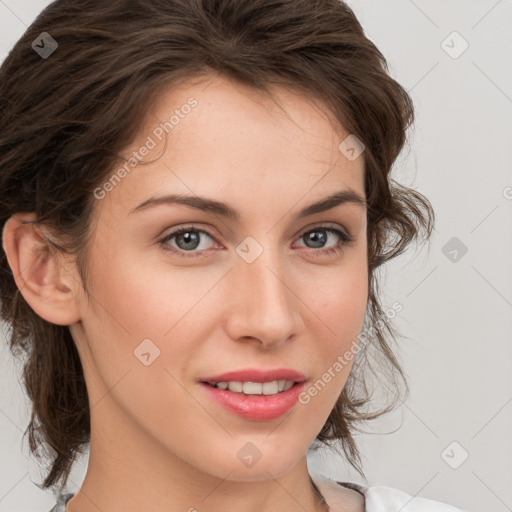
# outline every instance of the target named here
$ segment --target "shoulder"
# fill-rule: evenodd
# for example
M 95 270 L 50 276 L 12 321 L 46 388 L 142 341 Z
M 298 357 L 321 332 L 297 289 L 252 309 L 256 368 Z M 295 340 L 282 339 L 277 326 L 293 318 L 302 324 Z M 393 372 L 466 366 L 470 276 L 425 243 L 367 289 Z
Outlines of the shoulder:
M 400 490 L 384 486 L 368 486 L 345 482 L 338 482 L 326 475 L 316 474 L 312 478 L 332 510 L 332 512 L 336 512 L 344 510 L 343 505 L 346 499 L 345 489 L 349 489 L 357 492 L 364 497 L 364 505 L 360 510 L 367 512 L 463 512 L 462 510 L 441 502 L 429 499 L 412 496 Z

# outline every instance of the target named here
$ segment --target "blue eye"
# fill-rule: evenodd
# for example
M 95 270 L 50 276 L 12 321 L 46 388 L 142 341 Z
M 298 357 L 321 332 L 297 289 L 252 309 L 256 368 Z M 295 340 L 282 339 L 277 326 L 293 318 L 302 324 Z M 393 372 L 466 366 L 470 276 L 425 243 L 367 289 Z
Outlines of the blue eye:
M 176 254 L 180 257 L 191 258 L 205 257 L 204 253 L 207 248 L 196 250 L 201 244 L 201 238 L 205 236 L 214 241 L 214 237 L 204 230 L 192 226 L 188 227 L 184 227 L 174 231 L 158 241 L 164 250 Z M 350 245 L 354 240 L 351 235 L 333 227 L 325 226 L 318 226 L 302 233 L 299 238 L 305 238 L 310 243 L 322 245 L 328 241 L 329 235 L 335 235 L 341 240 L 333 247 L 324 248 L 322 247 L 310 247 L 308 253 L 318 256 L 334 255 L 339 254 L 343 251 L 344 247 Z M 169 244 L 173 239 L 178 247 Z

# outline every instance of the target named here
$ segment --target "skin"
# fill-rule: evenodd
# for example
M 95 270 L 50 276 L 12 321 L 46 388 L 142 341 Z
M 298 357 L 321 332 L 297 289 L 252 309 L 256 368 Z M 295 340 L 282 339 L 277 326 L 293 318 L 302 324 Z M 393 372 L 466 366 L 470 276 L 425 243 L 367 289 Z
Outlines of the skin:
M 193 96 L 199 103 L 170 133 L 166 148 L 162 142 L 145 158 L 153 163 L 137 166 L 96 204 L 93 243 L 90 258 L 89 300 L 82 290 L 73 259 L 48 250 L 41 231 L 19 223 L 20 218 L 35 218 L 30 213 L 11 217 L 3 232 L 3 245 L 19 287 L 28 303 L 44 320 L 69 326 L 83 365 L 91 407 L 91 444 L 88 470 L 80 490 L 67 505 L 68 512 L 163 510 L 266 512 L 270 511 L 323 510 L 309 481 L 306 452 L 327 419 L 347 379 L 352 364 L 346 365 L 307 405 L 297 403 L 287 415 L 271 421 L 249 421 L 227 411 L 209 398 L 198 383 L 198 378 L 244 368 L 291 368 L 304 372 L 310 384 L 316 382 L 360 334 L 368 298 L 366 206 L 349 203 L 297 220 L 296 212 L 336 191 L 351 189 L 364 198 L 364 157 L 350 161 L 341 154 L 337 146 L 349 133 L 332 123 L 318 106 L 286 89 L 275 89 L 286 114 L 256 91 L 217 75 L 206 81 L 182 84 L 161 94 L 142 122 L 139 136 L 126 149 L 126 156 L 141 147 L 156 126 Z M 150 197 L 167 193 L 203 196 L 225 202 L 241 212 L 239 222 L 181 205 L 164 204 L 135 213 L 129 211 Z M 200 234 L 200 246 L 192 250 L 204 257 L 188 258 L 166 251 L 157 240 L 190 223 L 211 235 Z M 303 234 L 325 224 L 350 233 L 355 240 L 336 255 L 320 255 L 320 250 L 344 243 L 338 235 L 322 232 L 328 237 L 323 246 L 312 244 Z M 133 353 L 144 339 L 151 339 L 161 354 L 147 367 Z M 252 263 L 247 263 L 235 250 L 250 235 L 264 250 Z M 339 487 L 344 511 L 363 510 L 363 499 L 357 492 Z M 251 467 L 242 464 L 236 453 L 249 441 L 261 452 L 261 459 Z M 176 237 L 166 243 L 186 254 L 186 242 Z

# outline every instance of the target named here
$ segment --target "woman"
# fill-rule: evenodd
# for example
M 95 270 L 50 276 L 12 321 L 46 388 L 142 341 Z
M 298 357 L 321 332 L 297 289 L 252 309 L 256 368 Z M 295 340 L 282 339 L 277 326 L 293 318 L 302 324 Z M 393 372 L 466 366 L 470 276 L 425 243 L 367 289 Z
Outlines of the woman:
M 394 330 L 376 292 L 376 269 L 432 230 L 433 214 L 429 201 L 416 191 L 392 183 L 389 173 L 406 140 L 406 131 L 413 120 L 413 103 L 404 89 L 387 74 L 385 58 L 366 36 L 350 8 L 338 0 L 218 0 L 86 1 L 56 0 L 38 18 L 12 50 L 1 69 L 0 221 L 3 231 L 1 298 L 3 319 L 12 324 L 11 351 L 26 354 L 24 380 L 34 410 L 28 430 L 32 452 L 43 442 L 55 456 L 42 488 L 55 490 L 57 502 L 52 511 L 225 510 L 455 511 L 453 507 L 388 488 L 341 483 L 308 472 L 306 454 L 314 440 L 333 447 L 340 443 L 349 462 L 363 474 L 352 433 L 364 422 L 390 409 L 370 411 L 369 357 L 378 357 L 380 378 L 387 372 L 391 383 L 404 376 L 390 348 Z M 77 494 L 63 492 L 75 456 L 90 444 L 88 471 Z

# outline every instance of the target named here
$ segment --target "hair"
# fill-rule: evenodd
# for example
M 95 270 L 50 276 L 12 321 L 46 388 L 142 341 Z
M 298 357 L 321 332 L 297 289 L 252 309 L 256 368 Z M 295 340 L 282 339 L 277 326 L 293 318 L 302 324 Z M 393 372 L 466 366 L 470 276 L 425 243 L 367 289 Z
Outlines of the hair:
M 141 120 L 160 92 L 188 80 L 218 74 L 251 87 L 272 99 L 271 87 L 287 88 L 324 103 L 339 124 L 364 143 L 364 172 L 367 206 L 368 300 L 365 318 L 373 336 L 360 346 L 346 385 L 315 441 L 335 449 L 339 445 L 350 464 L 363 476 L 360 454 L 353 436 L 363 423 L 393 409 L 398 398 L 377 411 L 367 407 L 373 399 L 371 374 L 378 376 L 378 386 L 391 383 L 389 388 L 408 391 L 407 379 L 391 346 L 398 334 L 378 298 L 378 268 L 404 251 L 412 241 L 430 238 L 435 215 L 428 200 L 416 190 L 399 184 L 391 176 L 392 166 L 407 140 L 407 131 L 414 121 L 413 101 L 406 90 L 389 75 L 386 59 L 364 32 L 353 11 L 340 0 L 116 0 L 57 0 L 47 6 L 9 52 L 0 69 L 0 228 L 13 214 L 34 212 L 36 226 L 44 226 L 52 236 L 50 249 L 74 256 L 84 291 L 88 281 L 87 263 L 92 239 L 92 222 L 97 201 L 93 193 L 120 160 L 120 153 L 138 134 Z M 0 294 L 2 319 L 8 323 L 10 353 L 23 360 L 23 383 L 32 406 L 28 432 L 31 455 L 39 457 L 36 448 L 44 441 L 56 452 L 41 488 L 64 487 L 76 456 L 90 441 L 90 410 L 82 365 L 68 326 L 50 324 L 30 308 L 16 284 L 4 251 L 0 255 Z M 58 42 L 58 48 L 46 59 L 32 49 L 32 42 L 46 31 Z M 379 355 L 378 369 L 371 369 L 370 352 Z

